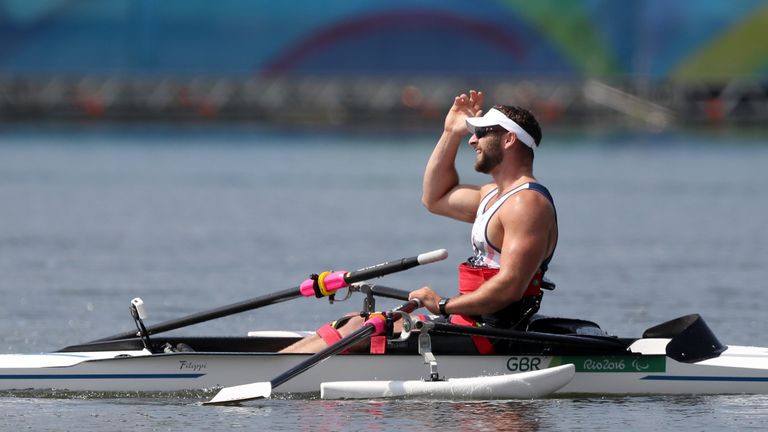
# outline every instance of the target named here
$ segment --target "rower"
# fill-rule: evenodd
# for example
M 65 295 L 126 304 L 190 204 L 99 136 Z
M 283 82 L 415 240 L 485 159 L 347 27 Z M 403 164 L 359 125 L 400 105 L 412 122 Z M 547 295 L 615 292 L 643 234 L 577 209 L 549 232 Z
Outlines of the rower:
M 538 151 L 542 136 L 541 129 L 533 114 L 524 108 L 497 104 L 482 115 L 484 99 L 482 92 L 473 91 L 457 96 L 445 119 L 443 133 L 431 155 L 424 172 L 422 202 L 430 212 L 472 224 L 471 237 L 472 256 L 459 266 L 459 295 L 444 297 L 429 287 L 424 287 L 411 293 L 409 297 L 421 300 L 427 310 L 452 324 L 473 327 L 479 326 L 515 330 L 524 329 L 529 319 L 539 308 L 543 290 L 553 285 L 544 278 L 554 254 L 558 236 L 557 217 L 553 198 L 548 189 L 540 183 L 533 173 L 534 154 Z M 475 155 L 475 171 L 490 175 L 491 181 L 480 186 L 461 183 L 455 161 L 464 136 L 471 135 L 468 143 Z M 473 339 L 478 353 L 489 354 L 501 347 L 482 337 Z
M 422 203 L 430 212 L 472 224 L 471 236 L 472 258 L 459 266 L 459 296 L 443 297 L 428 286 L 410 292 L 409 299 L 418 300 L 429 312 L 457 325 L 491 327 L 497 329 L 524 329 L 531 316 L 540 308 L 542 286 L 552 286 L 543 279 L 554 254 L 558 237 L 557 215 L 552 195 L 533 175 L 534 152 L 538 150 L 542 135 L 538 122 L 530 111 L 516 106 L 496 105 L 481 116 L 485 97 L 483 93 L 472 90 L 467 94 L 457 96 L 444 121 L 443 133 L 434 149 L 424 172 Z M 321 326 L 316 334 L 285 348 L 282 352 L 305 353 L 317 352 L 354 332 L 364 324 L 363 319 L 353 317 L 344 322 Z M 489 175 L 493 180 L 483 185 L 470 185 L 460 182 L 455 162 L 463 138 L 470 133 L 469 145 L 475 154 L 475 170 Z M 472 338 L 477 354 L 492 354 L 496 348 L 487 338 Z M 317 283 L 308 284 L 322 286 L 318 277 Z

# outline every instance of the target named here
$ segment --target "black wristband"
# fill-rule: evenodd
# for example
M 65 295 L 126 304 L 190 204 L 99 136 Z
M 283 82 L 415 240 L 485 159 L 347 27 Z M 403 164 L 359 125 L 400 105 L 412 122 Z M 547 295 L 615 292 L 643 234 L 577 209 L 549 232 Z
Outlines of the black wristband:
M 439 311 L 442 316 L 447 318 L 449 315 L 446 311 L 446 306 L 451 298 L 441 298 L 439 302 L 438 303 Z

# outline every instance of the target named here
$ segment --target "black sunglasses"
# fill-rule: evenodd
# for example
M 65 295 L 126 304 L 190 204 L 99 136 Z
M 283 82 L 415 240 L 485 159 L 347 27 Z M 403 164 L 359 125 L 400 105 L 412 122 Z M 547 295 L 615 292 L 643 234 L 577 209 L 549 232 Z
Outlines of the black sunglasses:
M 479 127 L 475 128 L 474 133 L 475 136 L 479 139 L 480 139 L 493 132 L 505 131 L 505 129 L 495 126 L 490 126 L 488 127 Z

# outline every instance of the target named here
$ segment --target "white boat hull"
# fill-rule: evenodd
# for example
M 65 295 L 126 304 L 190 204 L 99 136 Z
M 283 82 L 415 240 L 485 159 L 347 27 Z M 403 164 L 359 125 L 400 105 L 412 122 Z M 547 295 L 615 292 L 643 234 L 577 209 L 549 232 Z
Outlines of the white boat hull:
M 57 353 L 30 355 L 0 355 L 0 390 L 55 389 L 78 391 L 174 391 L 218 388 L 253 382 L 268 381 L 305 359 L 307 355 L 264 353 L 217 353 L 183 352 L 163 354 L 151 354 L 145 351 L 115 351 L 109 352 Z M 494 376 L 541 370 L 565 364 L 574 364 L 576 372 L 572 380 L 556 392 L 563 394 L 715 394 L 738 393 L 768 394 L 768 348 L 732 346 L 717 357 L 695 363 L 682 363 L 646 348 L 642 355 L 629 353 L 625 356 L 552 356 L 500 355 L 477 356 L 457 355 L 438 355 L 439 373 L 445 377 Z M 321 383 L 330 381 L 413 380 L 428 380 L 428 371 L 420 355 L 383 355 L 352 354 L 334 356 L 277 388 L 277 393 L 319 392 Z

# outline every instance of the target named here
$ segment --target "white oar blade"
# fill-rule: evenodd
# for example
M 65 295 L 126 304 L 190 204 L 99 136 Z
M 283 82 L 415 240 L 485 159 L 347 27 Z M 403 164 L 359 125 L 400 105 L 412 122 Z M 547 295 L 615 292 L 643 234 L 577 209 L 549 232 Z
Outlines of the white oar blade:
M 394 397 L 407 398 L 426 398 L 451 400 L 464 399 L 528 399 L 548 396 L 568 384 L 574 377 L 575 369 L 572 363 L 548 369 L 507 375 L 449 379 L 444 381 L 423 381 L 419 380 L 401 381 L 363 381 L 329 382 L 321 383 L 321 399 L 361 399 Z
M 205 405 L 221 405 L 232 404 L 255 399 L 270 398 L 272 387 L 270 382 L 259 382 L 222 388 L 210 401 L 202 403 Z

